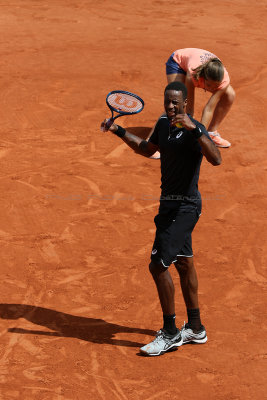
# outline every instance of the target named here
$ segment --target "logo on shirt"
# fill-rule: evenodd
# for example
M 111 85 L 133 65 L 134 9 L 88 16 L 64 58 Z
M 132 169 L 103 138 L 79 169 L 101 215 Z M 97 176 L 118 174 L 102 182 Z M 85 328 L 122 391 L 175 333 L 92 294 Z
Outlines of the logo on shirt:
M 155 255 L 157 253 L 157 249 L 153 249 L 152 251 L 152 255 Z
M 182 136 L 184 132 L 182 131 L 181 131 L 176 135 L 176 139 L 180 138 Z

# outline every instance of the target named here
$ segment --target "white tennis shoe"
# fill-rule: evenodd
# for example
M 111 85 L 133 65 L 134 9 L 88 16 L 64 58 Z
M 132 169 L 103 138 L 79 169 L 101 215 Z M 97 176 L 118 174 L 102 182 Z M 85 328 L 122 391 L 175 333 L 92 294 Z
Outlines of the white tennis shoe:
M 140 348 L 140 351 L 145 354 L 149 356 L 158 356 L 163 354 L 168 351 L 174 350 L 183 344 L 181 333 L 179 330 L 177 334 L 176 334 L 172 336 L 167 334 L 164 330 L 159 330 L 156 335 L 156 337 L 153 341 L 146 345 Z
M 189 326 L 188 324 L 184 323 L 183 327 L 181 328 L 181 332 L 182 340 L 183 344 L 190 343 L 206 343 L 208 338 L 207 337 L 206 331 L 203 325 L 202 324 L 201 330 L 195 333 Z

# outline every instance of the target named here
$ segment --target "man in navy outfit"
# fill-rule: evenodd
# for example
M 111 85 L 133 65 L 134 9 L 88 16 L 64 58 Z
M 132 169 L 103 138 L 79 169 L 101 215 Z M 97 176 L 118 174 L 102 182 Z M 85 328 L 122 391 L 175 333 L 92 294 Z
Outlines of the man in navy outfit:
M 185 343 L 205 343 L 207 339 L 206 330 L 201 323 L 198 299 L 198 283 L 196 271 L 194 266 L 191 235 L 201 213 L 201 198 L 198 188 L 198 183 L 200 167 L 203 156 L 213 165 L 221 165 L 221 156 L 218 149 L 210 138 L 204 126 L 187 114 L 185 112 L 187 101 L 187 89 L 183 83 L 175 81 L 167 85 L 164 92 L 164 107 L 166 113 L 159 118 L 152 135 L 148 141 L 144 140 L 113 123 L 109 130 L 120 138 L 137 153 L 150 158 L 156 151 L 160 151 L 161 157 L 161 193 L 159 211 L 155 218 L 156 232 L 149 268 L 157 288 L 163 314 L 163 328 L 158 331 L 154 340 L 140 349 L 142 353 L 151 356 L 161 355 L 168 351 L 173 350 Z M 168 269 L 173 263 L 179 274 L 181 287 L 187 311 L 188 321 L 180 330 L 176 327 L 175 318 L 174 284 Z M 105 128 L 107 119 L 100 125 Z

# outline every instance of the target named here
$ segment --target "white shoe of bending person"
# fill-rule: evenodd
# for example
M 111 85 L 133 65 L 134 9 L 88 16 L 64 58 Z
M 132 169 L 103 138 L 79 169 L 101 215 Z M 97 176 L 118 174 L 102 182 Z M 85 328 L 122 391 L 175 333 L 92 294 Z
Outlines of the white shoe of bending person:
M 225 139 L 224 140 L 221 136 L 217 131 L 213 131 L 213 132 L 210 131 L 208 132 L 211 138 L 217 147 L 226 148 L 230 147 L 231 145 L 231 143 Z

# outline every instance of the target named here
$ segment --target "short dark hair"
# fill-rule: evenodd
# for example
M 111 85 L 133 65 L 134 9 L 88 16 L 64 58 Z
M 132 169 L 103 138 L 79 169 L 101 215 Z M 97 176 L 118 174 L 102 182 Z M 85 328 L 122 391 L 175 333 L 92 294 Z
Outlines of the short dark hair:
M 183 100 L 186 100 L 187 98 L 187 89 L 185 85 L 181 82 L 177 81 L 174 81 L 170 83 L 165 87 L 164 93 L 168 90 L 172 90 L 181 91 L 183 95 Z

